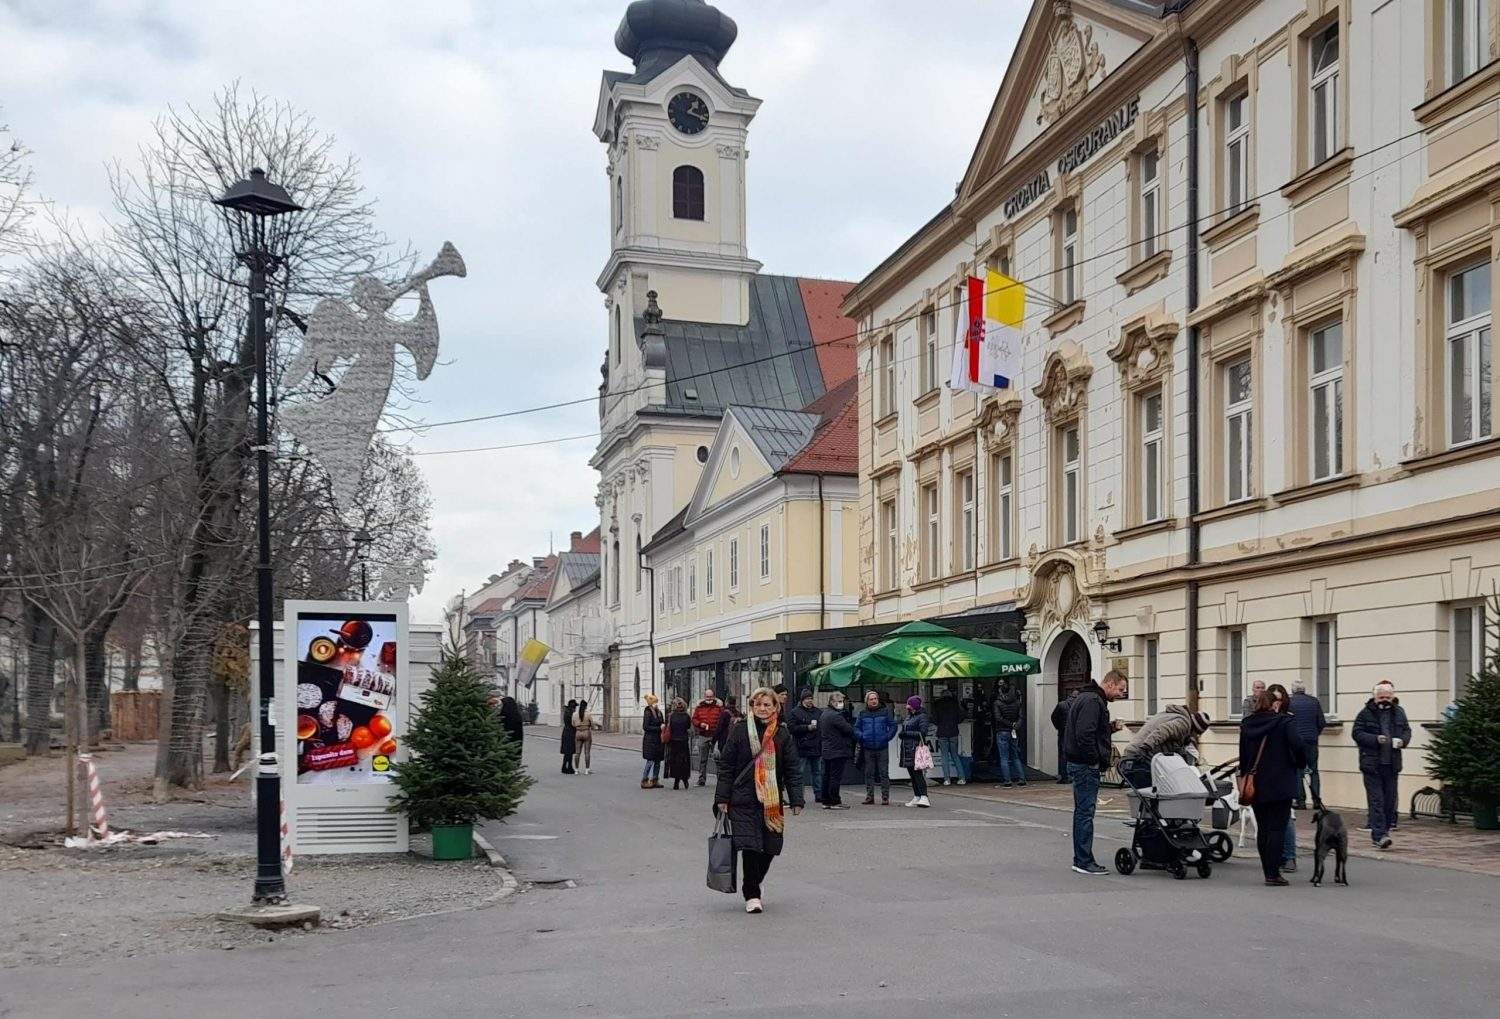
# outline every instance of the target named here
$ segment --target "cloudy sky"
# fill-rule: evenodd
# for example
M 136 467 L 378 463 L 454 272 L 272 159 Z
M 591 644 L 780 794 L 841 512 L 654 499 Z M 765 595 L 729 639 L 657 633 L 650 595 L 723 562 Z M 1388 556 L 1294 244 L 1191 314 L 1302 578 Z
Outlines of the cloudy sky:
M 602 70 L 630 68 L 611 43 L 625 0 L 259 0 L 255 4 L 177 0 L 0 0 L 0 118 L 31 148 L 38 185 L 46 197 L 85 219 L 108 211 L 107 163 L 131 159 L 168 106 L 203 105 L 231 81 L 302 108 L 359 161 L 386 233 L 429 254 L 451 239 L 465 256 L 470 275 L 432 287 L 443 331 L 441 363 L 423 387 L 419 418 L 436 423 L 594 395 L 608 327 L 595 279 L 608 254 L 608 195 L 603 148 L 590 133 Z M 749 244 L 768 272 L 858 280 L 950 198 L 977 139 L 1029 5 L 1021 0 L 719 0 L 740 26 L 739 40 L 721 67 L 726 78 L 764 100 L 749 140 Z M 437 453 L 587 434 L 597 427 L 594 406 L 585 404 L 482 423 L 433 428 L 410 439 L 432 491 L 439 560 L 423 594 L 414 601 L 414 619 L 436 621 L 443 601 L 514 559 L 534 556 L 597 524 L 589 439 L 489 452 Z

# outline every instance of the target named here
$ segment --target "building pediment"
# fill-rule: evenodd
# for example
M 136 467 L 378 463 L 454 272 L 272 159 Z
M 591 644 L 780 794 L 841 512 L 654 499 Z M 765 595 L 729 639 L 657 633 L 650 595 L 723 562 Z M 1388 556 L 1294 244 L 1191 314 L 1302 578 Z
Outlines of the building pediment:
M 1033 394 L 1041 401 L 1049 421 L 1060 421 L 1076 415 L 1077 411 L 1086 403 L 1088 386 L 1093 370 L 1086 354 L 1078 344 L 1070 340 L 1062 343 L 1058 349 L 1050 352 L 1043 366 L 1041 381 L 1033 390 Z

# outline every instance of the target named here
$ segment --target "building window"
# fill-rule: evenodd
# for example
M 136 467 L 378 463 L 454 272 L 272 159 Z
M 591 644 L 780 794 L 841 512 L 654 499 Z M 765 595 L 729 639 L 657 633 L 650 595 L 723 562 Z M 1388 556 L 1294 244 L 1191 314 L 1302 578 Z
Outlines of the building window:
M 1145 637 L 1143 650 L 1145 686 L 1145 711 L 1148 718 L 1159 711 L 1159 637 Z
M 934 483 L 925 485 L 921 488 L 921 504 L 925 519 L 924 539 L 923 544 L 924 580 L 932 580 L 941 576 L 940 556 L 940 526 L 938 486 Z
M 1336 715 L 1337 675 L 1337 639 L 1336 622 L 1330 618 L 1312 621 L 1313 679 L 1310 692 L 1318 698 L 1326 714 Z
M 1151 258 L 1159 249 L 1161 190 L 1158 150 L 1153 148 L 1138 154 L 1137 161 L 1139 180 L 1139 229 L 1140 259 Z
M 880 341 L 878 356 L 879 363 L 880 415 L 883 418 L 895 412 L 896 408 L 896 364 L 894 338 L 887 336 Z
M 674 602 L 674 610 L 680 611 L 686 605 L 683 596 L 683 570 L 681 565 L 673 568 Z
M 938 388 L 939 368 L 939 348 L 936 315 L 935 309 L 930 308 L 922 313 L 920 321 L 922 349 L 921 358 L 922 363 L 923 393 L 930 392 Z
M 760 577 L 763 580 L 770 577 L 770 524 L 762 524 L 759 531 Z
M 1080 289 L 1078 280 L 1079 238 L 1078 213 L 1076 207 L 1070 206 L 1061 211 L 1056 217 L 1055 223 L 1058 239 L 1056 258 L 1057 262 L 1057 300 L 1060 306 L 1067 306 L 1078 300 Z
M 705 188 L 703 172 L 695 166 L 684 165 L 676 168 L 673 172 L 673 217 L 679 219 L 701 221 L 705 219 Z
M 1226 630 L 1227 661 L 1226 666 L 1229 694 L 1229 712 L 1232 716 L 1241 714 L 1246 693 L 1246 631 L 1242 628 Z
M 695 605 L 697 601 L 697 580 L 696 559 L 689 562 L 687 569 L 687 583 L 688 605 Z
M 615 177 L 614 211 L 615 229 L 617 234 L 623 230 L 623 177 Z
M 991 553 L 992 561 L 1004 561 L 1013 558 L 1014 481 L 1013 474 L 1013 454 L 1007 451 L 991 456 L 991 486 L 994 494 L 992 509 L 993 516 L 992 527 L 993 547 Z
M 617 366 L 622 363 L 623 335 L 623 310 L 616 304 L 615 315 L 613 345 L 613 363 Z
M 1490 0 L 1446 0 L 1447 18 L 1446 32 L 1449 84 L 1455 84 L 1473 74 L 1489 62 Z
M 1224 101 L 1225 125 L 1225 169 L 1226 195 L 1225 210 L 1227 215 L 1233 216 L 1247 206 L 1250 200 L 1250 153 L 1251 139 L 1249 94 L 1247 90 Z
M 609 559 L 609 587 L 611 604 L 618 605 L 620 601 L 620 542 L 616 536 L 612 542 Z
M 739 586 L 739 542 L 737 537 L 729 539 L 729 591 L 737 591 Z
M 975 503 L 975 476 L 972 466 L 958 473 L 955 479 L 954 491 L 958 512 L 956 523 L 960 530 L 960 537 L 958 543 L 960 551 L 959 570 L 968 571 L 975 567 L 977 537 L 975 531 L 976 512 Z
M 1002 248 L 989 256 L 986 262 L 987 268 L 1006 276 L 1010 277 L 1011 261 L 1008 248 Z
M 1064 427 L 1060 432 L 1059 441 L 1061 456 L 1062 538 L 1065 545 L 1081 540 L 1081 507 L 1082 497 L 1081 450 L 1079 426 L 1075 424 Z
M 642 589 L 642 545 L 640 536 L 636 534 L 635 541 L 635 592 L 640 593 Z
M 1452 606 L 1450 631 L 1452 639 L 1450 681 L 1450 700 L 1456 701 L 1466 696 L 1471 679 L 1484 665 L 1486 640 L 1485 617 L 1485 607 L 1482 601 Z
M 1339 60 L 1339 24 L 1336 20 L 1324 29 L 1314 34 L 1307 42 L 1310 50 L 1308 61 L 1311 117 L 1309 121 L 1311 162 L 1313 166 L 1322 163 L 1341 149 L 1340 131 Z
M 1140 472 L 1141 484 L 1141 523 L 1160 521 L 1164 515 L 1164 448 L 1163 399 L 1161 389 L 1140 397 L 1141 429 Z
M 705 553 L 704 588 L 705 599 L 712 599 L 714 595 L 715 549 L 711 547 Z
M 896 590 L 899 580 L 899 569 L 898 560 L 899 550 L 897 505 L 895 499 L 888 499 L 881 505 L 882 547 L 883 556 L 882 571 L 885 590 Z
M 1252 459 L 1253 455 L 1253 415 L 1252 362 L 1248 356 L 1231 362 L 1223 369 L 1225 389 L 1225 435 L 1226 501 L 1233 502 L 1249 498 L 1253 493 Z
M 1485 262 L 1448 275 L 1446 288 L 1445 373 L 1448 410 L 1448 446 L 1456 446 L 1491 435 L 1492 372 L 1491 349 L 1491 265 Z
M 1317 481 L 1343 474 L 1343 363 L 1342 322 L 1335 322 L 1310 332 L 1308 341 L 1310 417 L 1311 427 L 1309 431 L 1311 479 Z

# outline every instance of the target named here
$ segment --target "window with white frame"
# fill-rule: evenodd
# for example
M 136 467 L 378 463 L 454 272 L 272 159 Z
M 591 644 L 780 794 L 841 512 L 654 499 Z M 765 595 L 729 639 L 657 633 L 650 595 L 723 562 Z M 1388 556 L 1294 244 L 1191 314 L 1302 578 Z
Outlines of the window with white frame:
M 697 601 L 697 565 L 696 560 L 690 560 L 687 569 L 687 592 L 689 605 L 695 605 Z
M 739 588 L 739 541 L 737 537 L 729 539 L 728 557 L 729 589 L 734 592 Z
M 1155 636 L 1145 638 L 1143 651 L 1145 684 L 1145 709 L 1147 717 L 1154 715 L 1159 711 L 1159 639 Z
M 673 572 L 675 599 L 674 610 L 680 611 L 685 607 L 683 577 L 683 568 L 680 566 L 676 566 Z
M 1341 149 L 1340 129 L 1339 60 L 1339 22 L 1336 20 L 1308 39 L 1310 107 L 1309 129 L 1311 133 L 1309 150 L 1312 165 L 1319 165 Z
M 1061 212 L 1059 219 L 1060 235 L 1058 249 L 1058 301 L 1063 307 L 1073 303 L 1079 298 L 1078 271 L 1079 248 L 1077 208 L 1071 206 Z
M 1081 446 L 1078 424 L 1072 424 L 1061 429 L 1059 440 L 1061 456 L 1062 535 L 1064 543 L 1072 543 L 1081 540 L 1081 511 L 1082 489 L 1081 464 Z
M 899 578 L 899 548 L 897 506 L 896 501 L 893 497 L 882 503 L 881 513 L 882 527 L 882 571 L 885 591 L 897 589 Z
M 1491 264 L 1487 261 L 1449 274 L 1446 287 L 1445 374 L 1449 446 L 1458 446 L 1491 435 L 1492 370 L 1491 350 Z
M 992 509 L 994 514 L 993 531 L 995 546 L 991 553 L 992 561 L 1004 561 L 1014 557 L 1013 544 L 1014 481 L 1013 474 L 1013 454 L 1008 450 L 993 455 L 991 462 L 991 486 L 994 493 Z
M 1158 389 L 1143 395 L 1140 399 L 1141 428 L 1140 467 L 1141 523 L 1151 523 L 1162 519 L 1164 515 L 1164 420 L 1162 391 Z
M 880 395 L 880 414 L 882 418 L 894 412 L 896 408 L 896 364 L 894 338 L 887 336 L 880 341 L 878 356 L 879 363 Z
M 1233 715 L 1241 715 L 1246 692 L 1246 675 L 1247 665 L 1246 642 L 1246 631 L 1242 628 L 1226 630 L 1226 668 L 1229 696 L 1229 712 Z
M 957 523 L 961 531 L 959 540 L 960 556 L 959 569 L 963 571 L 971 570 L 975 567 L 976 551 L 976 538 L 975 475 L 972 467 L 960 472 L 955 479 L 955 494 L 958 507 L 958 516 Z
M 1483 601 L 1452 605 L 1451 612 L 1450 631 L 1451 635 L 1450 700 L 1456 701 L 1466 696 L 1472 677 L 1484 667 L 1486 645 L 1485 606 Z
M 760 579 L 767 579 L 770 575 L 770 524 L 762 524 L 760 528 L 759 539 L 760 565 Z
M 1159 249 L 1161 198 L 1161 187 L 1158 149 L 1152 148 L 1140 153 L 1138 157 L 1139 183 L 1139 226 L 1140 258 L 1145 259 L 1154 255 Z
M 933 483 L 922 487 L 922 507 L 925 515 L 924 566 L 924 579 L 931 580 L 941 576 L 939 494 L 937 484 Z
M 1251 127 L 1250 120 L 1250 102 L 1248 92 L 1242 92 L 1224 101 L 1225 127 L 1225 209 L 1227 215 L 1235 215 L 1249 204 Z
M 924 393 L 937 389 L 939 376 L 939 351 L 936 313 L 934 309 L 929 308 L 921 315 L 923 387 Z
M 1309 332 L 1308 340 L 1309 438 L 1311 444 L 1309 461 L 1311 480 L 1318 481 L 1342 474 L 1344 467 L 1343 437 L 1343 384 L 1344 364 L 1341 322 L 1334 322 Z
M 1312 656 L 1313 674 L 1310 692 L 1319 699 L 1325 713 L 1331 715 L 1336 714 L 1337 678 L 1337 636 L 1336 621 L 1332 619 L 1320 619 L 1312 621 Z
M 1227 503 L 1249 498 L 1253 493 L 1253 387 L 1252 362 L 1249 356 L 1229 362 L 1223 370 L 1225 393 L 1225 494 Z
M 712 599 L 714 595 L 715 549 L 711 547 L 705 551 L 704 593 L 705 599 Z
M 1491 0 L 1445 0 L 1447 22 L 1445 27 L 1449 84 L 1455 84 L 1470 76 L 1489 63 L 1490 7 Z

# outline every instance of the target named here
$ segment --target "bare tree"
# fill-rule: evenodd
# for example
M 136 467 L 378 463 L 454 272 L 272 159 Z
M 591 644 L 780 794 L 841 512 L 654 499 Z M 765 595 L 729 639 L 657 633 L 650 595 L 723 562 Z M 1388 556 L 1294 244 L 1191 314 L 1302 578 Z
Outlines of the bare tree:
M 31 212 L 32 204 L 31 200 L 32 174 L 27 160 L 29 153 L 23 144 L 11 134 L 7 125 L 0 123 L 0 259 L 18 251 L 25 236 L 24 225 Z

